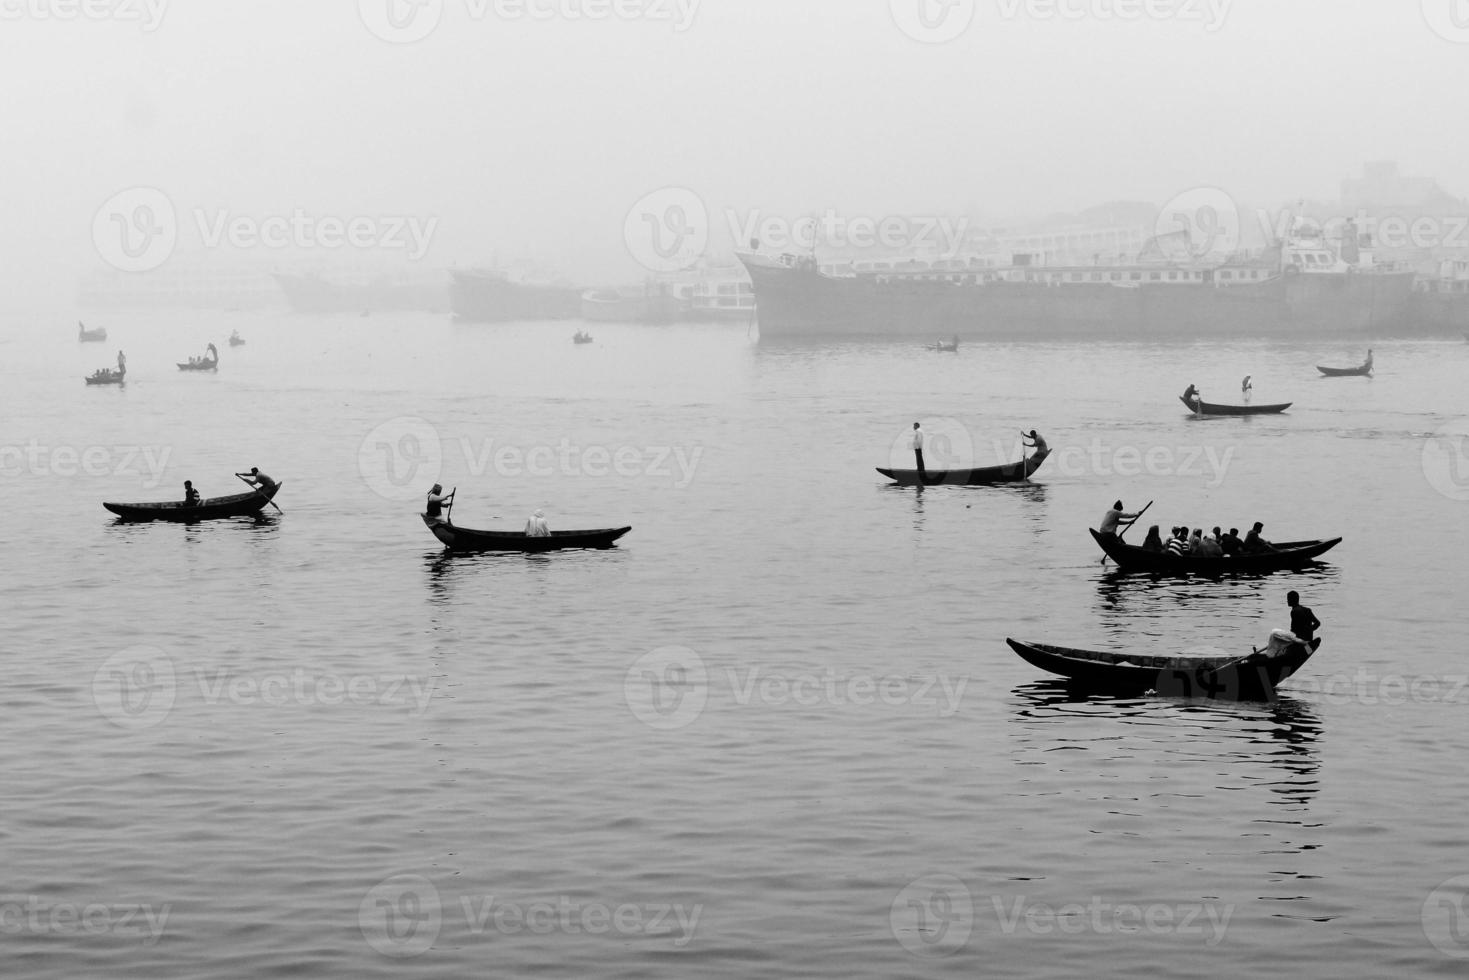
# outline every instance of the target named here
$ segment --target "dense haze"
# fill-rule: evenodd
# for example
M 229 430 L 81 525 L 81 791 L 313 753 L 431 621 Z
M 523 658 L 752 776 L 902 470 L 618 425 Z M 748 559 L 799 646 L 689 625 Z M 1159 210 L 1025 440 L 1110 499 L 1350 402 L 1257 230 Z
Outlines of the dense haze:
M 78 277 L 106 267 L 94 241 L 93 218 L 112 196 L 140 186 L 161 189 L 178 213 L 178 239 L 169 261 L 219 257 L 199 223 L 289 215 L 371 220 L 382 235 L 397 217 L 412 217 L 426 233 L 421 248 L 328 249 L 308 237 L 282 249 L 244 242 L 229 261 L 249 265 L 394 263 L 410 249 L 423 268 L 528 260 L 580 279 L 635 279 L 643 272 L 623 239 L 628 212 L 643 196 L 667 187 L 689 188 L 708 209 L 714 248 L 728 247 L 726 210 L 792 219 L 828 207 L 850 216 L 969 213 L 995 222 L 1079 209 L 1114 199 L 1161 203 L 1194 187 L 1216 185 L 1241 201 L 1273 205 L 1300 197 L 1330 199 L 1364 161 L 1388 157 L 1462 195 L 1469 148 L 1451 106 L 1469 84 L 1469 25 L 1457 27 L 1454 1 L 1224 0 L 808 0 L 525 0 L 344 0 L 235 4 L 144 0 L 0 0 L 0 78 L 4 78 L 0 309 L 48 310 L 73 303 Z M 900 27 L 921 2 L 944 30 L 974 18 L 954 40 L 925 44 Z

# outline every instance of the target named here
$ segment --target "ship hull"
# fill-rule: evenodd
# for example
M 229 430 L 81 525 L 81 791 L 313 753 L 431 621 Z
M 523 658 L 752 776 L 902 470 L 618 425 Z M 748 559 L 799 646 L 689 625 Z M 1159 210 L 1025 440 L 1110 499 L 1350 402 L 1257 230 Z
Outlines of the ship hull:
M 685 318 L 687 304 L 677 296 L 658 292 L 626 294 L 611 290 L 596 290 L 585 293 L 581 298 L 580 314 L 583 319 L 592 322 L 661 324 L 673 323 Z
M 364 311 L 421 311 L 442 313 L 448 309 L 448 290 L 442 284 L 385 282 L 375 283 L 334 283 L 316 276 L 304 275 L 273 274 L 294 313 L 314 314 L 360 313 Z
M 488 272 L 451 272 L 450 300 L 454 318 L 459 321 L 489 323 L 520 321 L 576 320 L 582 314 L 581 291 L 575 288 L 517 283 L 497 274 Z
M 1245 284 L 1168 283 L 1121 286 L 1098 283 L 989 282 L 974 284 L 896 276 L 830 277 L 810 267 L 781 266 L 745 260 L 754 285 L 762 339 L 792 338 L 985 338 L 1074 339 L 1136 337 L 1183 338 L 1411 333 L 1412 273 L 1287 275 Z

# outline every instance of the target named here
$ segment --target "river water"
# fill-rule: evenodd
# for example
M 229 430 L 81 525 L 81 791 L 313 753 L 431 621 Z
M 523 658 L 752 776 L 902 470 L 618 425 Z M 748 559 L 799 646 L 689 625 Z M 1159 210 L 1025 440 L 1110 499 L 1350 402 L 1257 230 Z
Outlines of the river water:
M 569 325 L 456 326 L 434 316 L 98 315 L 109 342 L 79 345 L 63 323 L 0 322 L 7 674 L 0 717 L 0 953 L 6 977 L 797 976 L 1190 976 L 1329 970 L 1336 977 L 1461 976 L 1469 953 L 1462 813 L 1469 804 L 1469 686 L 1461 618 L 1469 470 L 1464 448 L 1469 343 L 1381 342 L 1374 379 L 1318 379 L 1314 364 L 1359 362 L 1358 344 L 974 345 L 942 356 L 905 345 L 758 346 L 742 326 L 593 326 L 596 343 L 574 348 Z M 1009 651 L 1006 636 L 1100 649 L 1245 651 L 1287 621 L 1285 591 L 1296 588 L 1324 623 L 1322 649 L 1271 705 L 1074 698 Z M 1265 527 L 1274 540 L 1345 536 L 1316 570 L 1225 582 L 1118 577 L 1086 534 L 1116 497 L 1151 510 L 1144 523 Z M 416 517 L 433 481 L 457 488 L 456 523 L 517 530 L 540 507 L 553 528 L 633 526 L 615 551 L 448 558 Z M 282 482 L 279 514 L 196 525 L 117 525 L 99 503 L 174 498 L 189 478 L 209 497 L 243 489 L 231 474 L 255 465 Z M 1054 454 L 1026 487 L 891 488 L 872 467 L 904 464 L 913 420 L 930 435 L 929 467 L 1018 459 L 1020 428 L 1041 430 Z M 1250 373 L 1256 402 L 1294 401 L 1279 417 L 1194 420 L 1176 399 L 1191 381 L 1212 401 L 1232 401 Z M 173 365 L 213 341 L 223 350 L 218 374 L 185 375 Z M 122 348 L 131 372 L 123 389 L 81 384 Z

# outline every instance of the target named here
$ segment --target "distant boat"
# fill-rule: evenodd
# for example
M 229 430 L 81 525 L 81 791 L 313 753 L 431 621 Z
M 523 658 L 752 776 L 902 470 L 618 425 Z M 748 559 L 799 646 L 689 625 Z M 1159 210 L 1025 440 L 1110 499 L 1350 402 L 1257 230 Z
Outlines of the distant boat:
M 219 359 L 217 348 L 211 342 L 206 349 L 206 356 L 197 361 L 187 362 L 176 362 L 178 369 L 182 371 L 216 371 Z
M 610 549 L 615 541 L 630 531 L 630 526 L 608 529 L 553 531 L 550 536 L 533 537 L 520 532 L 505 532 L 478 530 L 460 527 L 438 518 L 422 514 L 421 518 L 435 537 L 451 550 L 539 552 L 566 549 Z
M 1317 369 L 1323 375 L 1327 377 L 1369 376 L 1373 373 L 1371 366 L 1365 365 L 1352 368 L 1332 368 L 1318 365 Z
M 956 341 L 949 344 L 938 343 L 925 346 L 927 350 L 939 352 L 958 352 L 958 343 Z
M 590 334 L 579 332 L 572 337 L 572 339 L 574 344 L 580 345 L 585 344 L 589 344 L 593 342 L 593 338 Z
M 1180 395 L 1180 400 L 1195 414 L 1210 416 L 1239 416 L 1282 413 L 1294 403 L 1283 403 L 1267 405 L 1244 406 L 1226 405 L 1207 403 L 1197 397 L 1192 401 Z
M 127 521 L 151 521 L 190 522 L 199 520 L 251 515 L 260 511 L 273 500 L 283 483 L 277 483 L 273 486 L 244 493 L 206 499 L 192 506 L 178 500 L 152 503 L 123 503 L 103 502 L 104 508 Z
M 1118 538 L 1105 536 L 1093 529 L 1088 529 L 1094 540 L 1122 571 L 1177 575 L 1198 575 L 1216 578 L 1225 574 L 1257 574 L 1304 567 L 1315 563 L 1317 559 L 1340 543 L 1342 538 L 1274 543 L 1273 550 L 1216 556 L 1175 555 L 1167 551 L 1151 551 L 1142 547 L 1125 543 Z
M 923 485 L 984 485 L 1024 481 L 1041 466 L 1050 453 L 1048 449 L 1031 455 L 1019 462 L 988 467 L 946 470 L 924 470 Z M 920 482 L 917 469 L 900 469 L 876 468 L 879 473 L 904 486 L 916 486 Z
M 79 333 L 78 338 L 80 342 L 101 342 L 107 340 L 107 332 L 105 328 L 101 328 L 87 329 L 81 321 L 78 321 Z
M 124 385 L 125 371 L 109 369 L 100 369 L 91 376 L 85 377 L 84 380 L 87 385 Z
M 239 332 L 234 330 L 228 340 L 230 347 L 236 347 L 245 345 L 246 341 L 237 333 Z
M 1323 639 L 1318 637 L 1306 643 L 1285 641 L 1290 635 L 1276 632 L 1265 649 L 1242 656 L 1220 655 L 1152 655 L 1135 651 L 1110 652 L 1085 650 L 1007 639 L 1007 643 L 1022 659 L 1043 670 L 1066 678 L 1082 688 L 1113 693 L 1156 691 L 1161 694 L 1191 697 L 1219 697 L 1237 700 L 1271 700 L 1279 683 L 1293 675 L 1317 651 Z

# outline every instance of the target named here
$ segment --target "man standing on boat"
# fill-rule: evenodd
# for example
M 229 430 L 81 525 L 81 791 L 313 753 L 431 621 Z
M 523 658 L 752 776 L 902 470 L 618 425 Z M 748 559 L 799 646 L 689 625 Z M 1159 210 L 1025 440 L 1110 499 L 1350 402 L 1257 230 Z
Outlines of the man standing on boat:
M 1023 438 L 1022 443 L 1025 448 L 1033 448 L 1036 456 L 1048 452 L 1048 445 L 1042 436 L 1040 436 L 1034 428 L 1027 433 L 1022 431 Z M 1026 438 L 1032 441 L 1027 442 Z
M 239 478 L 243 479 L 257 489 L 268 491 L 277 485 L 275 481 L 267 475 L 260 472 L 257 467 L 252 467 L 250 471 L 234 474 Z
M 426 516 L 438 522 L 443 522 L 444 506 L 452 504 L 455 491 L 444 496 L 441 484 L 435 483 L 427 496 Z
M 925 481 L 926 474 L 923 453 L 924 436 L 919 422 L 915 421 L 913 425 L 913 440 L 912 444 L 916 460 L 916 468 L 918 472 L 920 485 Z
M 1136 520 L 1141 513 L 1127 513 L 1123 511 L 1123 504 L 1119 499 L 1106 513 L 1098 529 L 1100 535 L 1116 538 L 1118 534 L 1118 528 L 1121 522 Z
M 1303 642 L 1308 643 L 1314 639 L 1315 631 L 1322 625 L 1309 608 L 1300 604 L 1298 592 L 1290 591 L 1287 595 L 1287 602 L 1291 612 L 1291 632 Z

